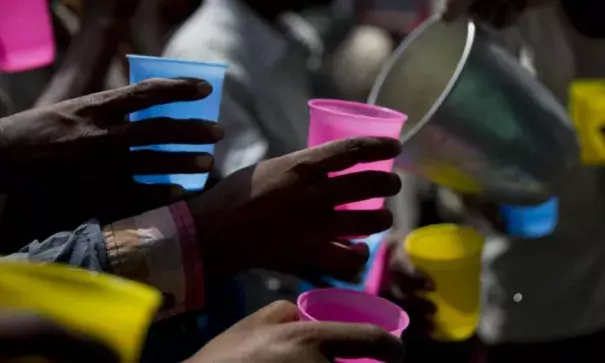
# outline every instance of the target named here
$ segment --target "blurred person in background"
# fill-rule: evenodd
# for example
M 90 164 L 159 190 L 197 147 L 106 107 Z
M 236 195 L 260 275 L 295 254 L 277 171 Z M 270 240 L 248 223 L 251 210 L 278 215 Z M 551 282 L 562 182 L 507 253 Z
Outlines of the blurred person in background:
M 23 111 L 37 105 L 44 105 L 102 90 L 120 42 L 127 40 L 127 27 L 131 17 L 139 4 L 139 0 L 111 1 L 90 0 L 83 4 L 76 0 L 62 2 L 58 1 L 49 3 L 57 55 L 53 65 L 38 69 L 15 73 L 0 73 L 0 86 L 5 92 L 5 107 L 8 114 Z
M 327 68 L 324 72 L 338 90 L 339 94 L 346 99 L 365 102 L 377 77 L 384 63 L 392 53 L 395 44 L 389 33 L 385 30 L 377 26 L 367 25 L 362 25 L 353 29 L 348 36 L 330 57 Z
M 203 2 L 203 0 L 142 0 L 138 10 L 134 15 L 130 24 L 130 35 L 129 42 L 135 54 L 140 54 L 154 56 L 160 56 L 168 40 L 173 33 Z
M 7 114 L 26 108 L 46 106 L 62 101 L 105 89 L 107 79 L 119 49 L 120 44 L 127 40 L 130 20 L 140 4 L 140 0 L 88 0 L 71 14 L 60 4 L 54 6 L 59 15 L 55 15 L 56 42 L 59 49 L 56 65 L 21 73 L 0 75 L 0 84 L 4 85 L 6 98 L 10 99 Z M 58 193 L 50 193 L 53 184 L 40 184 L 35 188 L 3 195 L 3 207 L 0 211 L 0 234 L 7 240 L 11 241 L 12 247 L 6 242 L 0 252 L 14 251 L 28 241 L 54 233 L 79 222 L 75 206 Z M 40 125 L 36 124 L 23 124 L 24 131 L 38 134 Z M 95 188 L 95 183 L 108 182 L 99 180 L 88 185 L 72 185 L 68 187 L 78 190 L 85 188 Z M 29 228 L 23 229 L 20 223 L 25 219 L 31 223 Z M 80 18 L 76 17 L 78 9 Z M 11 100 L 21 101 L 16 103 Z
M 603 168 L 596 166 L 580 166 L 559 193 L 559 224 L 552 235 L 538 239 L 509 238 L 502 229 L 497 207 L 485 201 L 463 199 L 448 190 L 439 190 L 437 200 L 441 217 L 450 221 L 480 226 L 487 238 L 484 254 L 482 309 L 478 335 L 486 347 L 484 360 L 489 363 L 530 362 L 600 362 L 605 351 L 605 274 L 604 244 L 605 188 L 603 184 Z M 444 17 L 454 19 L 470 11 L 471 15 L 505 30 L 501 33 L 508 44 L 518 44 L 519 33 L 529 45 L 534 58 L 528 68 L 566 105 L 570 81 L 579 78 L 599 78 L 605 76 L 605 24 L 602 20 L 602 3 L 589 0 L 562 0 L 492 1 L 450 0 Z M 424 314 L 430 321 L 431 305 L 416 298 L 428 286 L 421 277 L 398 269 L 397 276 L 402 280 L 394 288 L 400 302 L 425 308 L 416 310 L 416 321 L 421 321 Z M 405 265 L 405 256 L 399 253 L 395 256 L 398 266 Z M 429 330 L 431 325 L 415 324 Z M 510 49 L 516 53 L 522 46 Z M 426 363 L 426 356 L 418 359 Z M 411 186 L 404 183 L 405 191 Z M 406 218 L 400 214 L 396 219 Z
M 224 88 L 220 121 L 230 139 L 216 147 L 216 169 L 223 177 L 238 169 L 268 157 L 273 157 L 304 148 L 307 142 L 308 126 L 308 100 L 316 95 L 314 88 L 314 69 L 334 49 L 323 41 L 320 31 L 299 15 L 301 11 L 315 8 L 326 8 L 335 4 L 333 0 L 301 0 L 282 2 L 270 2 L 255 0 L 206 0 L 202 6 L 186 21 L 169 42 L 164 53 L 166 57 L 192 60 L 225 62 L 230 65 Z M 375 72 L 375 62 L 371 59 L 364 63 L 369 63 L 370 73 Z M 366 40 L 352 39 L 349 44 L 367 44 Z M 378 54 L 386 54 L 384 45 L 378 44 Z M 353 19 L 353 14 L 344 14 L 342 9 L 340 16 Z M 341 52 L 352 54 L 353 45 Z M 384 43 L 380 36 L 369 36 Z

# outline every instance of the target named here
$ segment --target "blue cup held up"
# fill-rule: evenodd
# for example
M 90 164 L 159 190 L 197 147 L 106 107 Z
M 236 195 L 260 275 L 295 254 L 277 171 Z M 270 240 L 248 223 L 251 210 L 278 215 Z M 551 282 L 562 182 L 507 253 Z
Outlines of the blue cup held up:
M 187 102 L 177 102 L 153 107 L 135 112 L 130 115 L 130 121 L 134 122 L 149 118 L 164 117 L 179 119 L 202 119 L 213 122 L 218 122 L 223 83 L 228 65 L 221 63 L 211 63 L 177 60 L 164 58 L 133 55 L 128 55 L 130 67 L 130 83 L 134 84 L 150 78 L 196 78 L 206 80 L 213 88 L 212 93 L 205 99 Z M 135 175 L 134 180 L 141 183 L 150 184 L 177 184 L 189 191 L 198 191 L 204 188 L 209 174 L 168 174 L 166 175 Z M 214 145 L 192 145 L 167 144 L 131 148 L 131 150 L 150 150 L 166 152 L 199 152 L 214 153 Z

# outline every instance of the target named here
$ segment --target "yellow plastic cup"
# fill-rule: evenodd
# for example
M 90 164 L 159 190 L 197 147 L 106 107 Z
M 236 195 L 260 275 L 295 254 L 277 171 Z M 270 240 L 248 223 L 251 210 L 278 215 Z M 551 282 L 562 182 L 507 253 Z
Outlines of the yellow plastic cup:
M 83 333 L 104 343 L 119 354 L 121 363 L 139 362 L 141 349 L 149 326 L 161 302 L 161 294 L 153 288 L 111 275 L 93 272 L 56 264 L 41 264 L 18 262 L 0 262 L 0 309 L 31 312 L 45 316 L 74 331 Z
M 465 227 L 452 224 L 439 224 L 418 229 L 412 232 L 405 240 L 405 249 L 414 267 L 428 275 L 433 281 L 435 285 L 435 291 L 427 293 L 427 298 L 436 305 L 437 311 L 434 319 L 435 327 L 433 338 L 440 341 L 459 341 L 467 339 L 473 335 L 477 327 L 480 313 L 481 275 L 481 256 L 484 243 L 484 237 L 472 228 Z
M 584 164 L 591 165 L 605 165 L 605 138 L 602 131 L 605 126 L 605 79 L 580 79 L 573 82 L 570 88 L 570 102 L 569 107 L 570 115 L 576 128 L 581 151 L 581 160 Z

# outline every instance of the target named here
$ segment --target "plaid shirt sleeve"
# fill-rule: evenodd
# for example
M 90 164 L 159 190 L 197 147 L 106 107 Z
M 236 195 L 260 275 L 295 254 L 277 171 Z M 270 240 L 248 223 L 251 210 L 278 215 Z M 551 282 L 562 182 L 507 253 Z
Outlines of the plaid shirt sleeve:
M 204 307 L 204 280 L 200 248 L 197 241 L 197 235 L 193 219 L 186 203 L 180 202 L 173 205 L 147 212 L 141 215 L 116 222 L 105 227 L 103 231 L 109 263 L 113 273 L 131 279 L 151 285 L 163 292 L 170 304 L 158 316 L 164 318 L 188 311 L 199 310 Z

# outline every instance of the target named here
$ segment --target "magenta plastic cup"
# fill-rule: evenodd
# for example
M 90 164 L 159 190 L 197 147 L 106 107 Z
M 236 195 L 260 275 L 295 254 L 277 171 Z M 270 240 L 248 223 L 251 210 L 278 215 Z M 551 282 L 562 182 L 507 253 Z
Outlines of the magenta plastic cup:
M 299 296 L 297 302 L 299 313 L 300 321 L 314 321 L 373 324 L 381 327 L 399 338 L 409 324 L 409 318 L 406 312 L 395 304 L 385 299 L 358 291 L 334 288 L 310 290 Z M 376 360 L 367 358 L 355 359 L 338 358 L 337 362 L 347 362 L 364 363 L 379 362 Z
M 313 99 L 308 102 L 310 109 L 310 124 L 308 146 L 312 147 L 336 140 L 363 136 L 399 138 L 404 122 L 408 119 L 405 114 L 390 109 L 358 102 L 326 99 Z M 365 171 L 392 171 L 394 159 L 388 160 L 369 163 L 361 163 L 342 171 L 330 173 L 330 176 L 334 176 Z M 367 200 L 338 206 L 337 210 L 374 210 L 382 208 L 385 198 L 375 198 Z
M 49 0 L 0 0 L 0 70 L 6 72 L 19 72 L 46 66 L 54 62 L 55 52 L 55 46 L 51 22 Z

